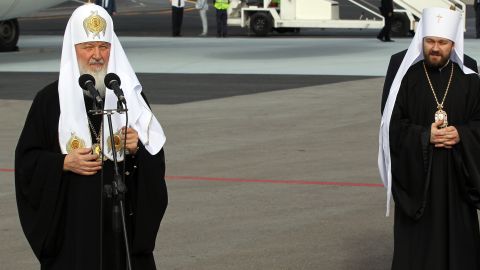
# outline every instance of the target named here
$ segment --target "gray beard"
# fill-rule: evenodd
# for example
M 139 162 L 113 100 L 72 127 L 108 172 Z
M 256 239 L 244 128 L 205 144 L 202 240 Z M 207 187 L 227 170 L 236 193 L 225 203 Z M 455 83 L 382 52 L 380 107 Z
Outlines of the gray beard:
M 104 82 L 105 75 L 107 74 L 107 70 L 108 69 L 104 68 L 99 71 L 95 72 L 90 71 L 83 69 L 79 64 L 79 67 L 80 75 L 87 74 L 89 74 L 93 76 L 95 80 L 95 87 L 98 91 L 101 97 L 103 98 L 105 97 L 106 89 Z M 85 95 L 91 97 L 92 97 L 90 93 L 86 90 L 83 90 L 84 94 Z

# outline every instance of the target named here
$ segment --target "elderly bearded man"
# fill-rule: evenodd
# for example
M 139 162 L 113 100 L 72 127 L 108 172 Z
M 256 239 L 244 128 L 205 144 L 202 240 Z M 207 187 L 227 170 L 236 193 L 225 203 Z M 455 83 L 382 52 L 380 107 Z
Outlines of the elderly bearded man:
M 390 91 L 382 118 L 380 137 L 379 167 L 381 175 L 388 192 L 387 215 L 389 210 L 390 198 L 392 194 L 395 202 L 394 245 L 392 270 L 480 270 L 480 237 L 477 210 L 480 206 L 480 123 L 480 83 L 478 75 L 463 64 L 463 26 L 460 12 L 439 8 L 429 8 L 424 10 L 414 38 L 396 75 Z
M 43 270 L 63 269 L 125 269 L 125 252 L 123 238 L 117 238 L 112 228 L 112 201 L 102 194 L 102 173 L 105 185 L 113 181 L 113 168 L 112 155 L 115 150 L 121 167 L 125 166 L 125 179 L 128 191 L 125 198 L 126 219 L 133 269 L 155 269 L 153 251 L 157 232 L 167 205 L 167 193 L 164 176 L 165 164 L 163 149 L 165 138 L 162 128 L 149 108 L 139 83 L 114 32 L 111 18 L 103 8 L 88 3 L 76 9 L 68 22 L 64 37 L 59 80 L 47 86 L 36 95 L 28 115 L 16 149 L 15 166 L 15 178 L 18 209 L 23 230 Z M 95 78 L 97 88 L 105 100 L 105 109 L 116 108 L 117 99 L 114 94 L 103 85 L 106 72 L 116 72 L 122 79 L 122 84 L 129 111 L 129 128 L 125 127 L 125 115 L 116 113 L 112 117 L 114 135 L 123 138 L 126 132 L 126 150 L 130 153 L 124 156 L 121 144 L 109 146 L 107 141 L 110 134 L 105 116 L 93 115 L 87 112 L 92 108 L 92 97 L 80 88 L 78 81 L 80 74 L 92 74 Z M 105 161 L 99 160 L 99 154 L 92 151 L 92 145 L 100 144 L 103 132 Z

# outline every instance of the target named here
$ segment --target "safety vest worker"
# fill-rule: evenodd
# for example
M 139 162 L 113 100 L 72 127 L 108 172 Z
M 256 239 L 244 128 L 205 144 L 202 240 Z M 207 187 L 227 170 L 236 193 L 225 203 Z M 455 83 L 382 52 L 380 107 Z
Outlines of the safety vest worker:
M 229 1 L 227 0 L 215 0 L 215 2 L 214 7 L 219 10 L 227 10 L 229 6 Z

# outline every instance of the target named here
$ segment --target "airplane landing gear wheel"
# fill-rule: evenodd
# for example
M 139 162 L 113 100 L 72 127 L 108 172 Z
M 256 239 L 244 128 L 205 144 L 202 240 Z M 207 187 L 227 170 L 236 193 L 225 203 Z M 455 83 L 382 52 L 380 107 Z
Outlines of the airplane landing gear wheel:
M 19 34 L 19 28 L 17 19 L 9 19 L 11 20 L 4 21 L 0 21 L 0 52 L 5 51 L 13 51 L 17 49 L 17 45 Z

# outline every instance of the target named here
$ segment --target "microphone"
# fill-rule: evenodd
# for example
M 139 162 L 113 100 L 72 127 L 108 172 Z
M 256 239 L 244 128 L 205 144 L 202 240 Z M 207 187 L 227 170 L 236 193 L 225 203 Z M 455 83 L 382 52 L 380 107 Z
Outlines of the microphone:
M 110 73 L 105 76 L 104 82 L 107 88 L 112 89 L 117 97 L 119 101 L 120 101 L 124 104 L 126 104 L 126 100 L 122 89 L 120 88 L 121 82 L 119 76 L 114 73 Z
M 93 76 L 89 74 L 84 74 L 79 77 L 79 84 L 81 88 L 88 91 L 94 99 L 96 103 L 102 105 L 103 101 L 98 91 L 95 87 L 95 80 Z

